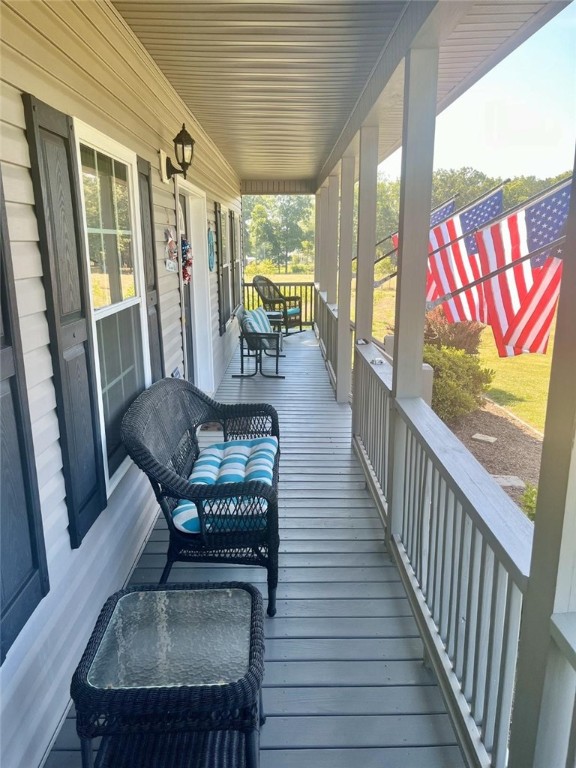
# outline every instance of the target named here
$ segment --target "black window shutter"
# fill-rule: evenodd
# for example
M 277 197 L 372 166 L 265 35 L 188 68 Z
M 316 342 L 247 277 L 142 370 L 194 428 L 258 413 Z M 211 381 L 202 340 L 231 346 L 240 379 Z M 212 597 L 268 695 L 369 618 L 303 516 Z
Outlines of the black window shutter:
M 138 170 L 142 241 L 146 287 L 146 300 L 152 379 L 154 383 L 164 376 L 163 365 L 162 337 L 159 312 L 157 267 L 155 255 L 155 240 L 151 178 L 151 168 L 150 163 L 141 158 L 137 158 Z
M 0 434 L 0 475 L 2 492 L 0 522 L 1 621 L 0 628 L 2 662 L 16 637 L 49 588 L 39 497 L 18 318 L 2 181 L 0 176 Z
M 72 119 L 25 93 L 24 103 L 41 250 L 60 433 L 71 544 L 76 549 L 106 504 L 106 494 L 97 397 L 93 336 L 88 297 L 88 269 L 81 223 L 80 186 Z
M 216 258 L 218 282 L 218 298 L 219 320 L 219 332 L 221 336 L 225 333 L 227 321 L 225 303 L 224 276 L 223 251 L 222 246 L 222 219 L 221 204 L 215 201 L 215 218 L 216 240 Z

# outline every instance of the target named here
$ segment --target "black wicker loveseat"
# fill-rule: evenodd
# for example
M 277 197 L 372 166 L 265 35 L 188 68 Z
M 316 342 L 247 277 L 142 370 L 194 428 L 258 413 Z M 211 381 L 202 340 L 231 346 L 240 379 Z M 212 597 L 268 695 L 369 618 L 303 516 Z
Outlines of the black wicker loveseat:
M 159 583 L 166 583 L 175 561 L 222 562 L 264 566 L 267 570 L 268 594 L 268 615 L 275 615 L 279 549 L 278 512 L 279 426 L 276 410 L 268 404 L 222 404 L 213 400 L 187 381 L 167 378 L 155 383 L 132 403 L 122 421 L 122 438 L 129 454 L 150 481 L 167 522 L 170 537 L 166 564 Z M 223 430 L 223 442 L 200 451 L 197 432 L 202 425 L 216 423 Z M 238 465 L 244 463 L 244 479 L 238 481 Z

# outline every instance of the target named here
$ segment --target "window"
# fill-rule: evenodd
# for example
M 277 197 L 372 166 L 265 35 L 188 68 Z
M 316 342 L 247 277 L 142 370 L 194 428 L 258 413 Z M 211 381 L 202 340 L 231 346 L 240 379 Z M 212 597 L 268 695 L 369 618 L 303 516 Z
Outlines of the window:
M 100 384 L 101 416 L 104 429 L 108 478 L 112 478 L 127 456 L 120 437 L 121 420 L 126 409 L 146 385 L 144 347 L 142 340 L 144 323 L 142 315 L 143 305 L 140 286 L 142 282 L 139 261 L 136 257 L 139 242 L 136 209 L 137 186 L 136 177 L 136 157 L 117 146 L 113 146 L 113 153 L 90 144 L 81 137 L 80 149 L 84 214 L 86 229 L 92 310 L 97 342 L 97 353 Z

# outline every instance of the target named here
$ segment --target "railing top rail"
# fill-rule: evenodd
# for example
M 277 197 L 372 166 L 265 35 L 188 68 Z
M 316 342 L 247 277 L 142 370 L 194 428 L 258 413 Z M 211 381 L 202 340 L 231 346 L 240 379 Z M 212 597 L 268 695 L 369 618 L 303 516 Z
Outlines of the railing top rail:
M 278 286 L 280 285 L 287 286 L 299 286 L 314 287 L 315 283 L 312 281 L 306 281 L 284 280 L 278 280 L 274 279 L 274 284 Z M 243 287 L 254 287 L 252 281 L 243 281 Z
M 380 348 L 373 343 L 363 344 L 356 343 L 356 349 L 370 367 L 373 374 L 380 379 L 385 388 L 391 393 L 392 385 L 392 378 L 393 370 L 391 365 Z M 375 360 L 382 360 L 382 363 L 374 363 Z
M 565 658 L 576 672 L 576 612 L 553 614 L 551 618 L 551 635 Z
M 318 291 L 318 295 L 319 299 L 325 306 L 330 313 L 336 318 L 338 317 L 338 308 L 337 304 L 329 303 L 327 301 L 327 296 L 326 292 Z
M 533 526 L 512 500 L 494 480 L 484 468 L 462 445 L 456 437 L 421 398 L 401 398 L 393 401 L 395 408 L 419 438 L 448 482 L 456 497 L 472 520 L 522 593 L 525 592 L 530 568 L 533 534 Z

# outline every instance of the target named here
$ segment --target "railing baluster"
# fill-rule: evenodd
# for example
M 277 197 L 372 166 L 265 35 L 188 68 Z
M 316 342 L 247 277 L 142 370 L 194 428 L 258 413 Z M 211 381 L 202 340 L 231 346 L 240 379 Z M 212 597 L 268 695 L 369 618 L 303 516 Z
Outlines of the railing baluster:
M 470 558 L 472 542 L 472 533 L 473 529 L 472 522 L 463 510 L 463 522 L 461 535 L 459 564 L 457 610 L 457 617 L 458 623 L 455 638 L 455 649 L 454 654 L 456 675 L 461 681 L 464 667 L 465 653 L 464 642 L 468 618 L 466 611 L 469 576 L 470 568 L 465 566 L 470 563 Z
M 488 664 L 486 672 L 485 691 L 485 710 L 483 734 L 486 747 L 490 753 L 493 749 L 496 718 L 496 711 L 500 671 L 502 663 L 503 641 L 503 630 L 505 618 L 507 581 L 507 574 L 495 557 L 493 563 L 493 576 L 490 620 L 491 630 L 488 649 Z
M 479 726 L 484 721 L 485 687 L 486 673 L 488 660 L 487 651 L 493 630 L 490 624 L 490 608 L 492 589 L 493 563 L 493 553 L 486 543 L 486 539 L 482 536 L 481 566 L 480 570 L 478 616 L 475 646 L 474 666 L 472 696 L 472 712 L 476 722 Z
M 444 642 L 446 642 L 448 629 L 449 606 L 451 595 L 450 591 L 451 587 L 451 571 L 450 564 L 452 561 L 452 557 L 454 545 L 452 536 L 453 532 L 453 525 L 452 521 L 453 511 L 453 494 L 449 489 L 446 495 L 445 505 L 443 537 L 444 544 L 441 565 L 440 609 L 439 632 Z
M 455 639 L 458 627 L 458 602 L 457 593 L 459 589 L 459 580 L 460 558 L 461 550 L 460 546 L 463 523 L 463 514 L 461 506 L 453 495 L 452 503 L 453 515 L 452 550 L 452 557 L 450 563 L 450 588 L 449 611 L 449 622 L 446 643 L 449 656 L 453 659 L 455 651 Z
M 430 485 L 430 520 L 428 528 L 428 560 L 426 570 L 426 575 L 422 585 L 422 591 L 428 603 L 430 603 L 432 598 L 432 588 L 433 578 L 432 574 L 435 562 L 436 553 L 434 547 L 434 537 L 437 519 L 436 512 L 436 503 L 439 481 L 439 474 L 436 468 L 432 466 Z
M 433 579 L 433 603 L 431 607 L 433 617 L 435 622 L 438 623 L 441 598 L 441 572 L 443 556 L 443 524 L 445 513 L 447 487 L 444 478 L 440 479 L 436 510 L 435 550 L 435 563 Z
M 472 697 L 472 692 L 474 665 L 474 658 L 476 650 L 477 624 L 478 624 L 481 583 L 481 572 L 483 540 L 479 534 L 478 529 L 474 527 L 471 552 L 470 577 L 468 584 L 468 590 L 466 614 L 467 615 L 464 652 L 465 661 L 462 679 L 463 694 L 470 704 Z
M 506 603 L 507 607 L 503 635 L 504 649 L 500 673 L 493 752 L 493 761 L 495 768 L 506 768 L 510 718 L 512 707 L 517 655 L 522 596 L 519 590 L 513 582 L 509 579 Z

